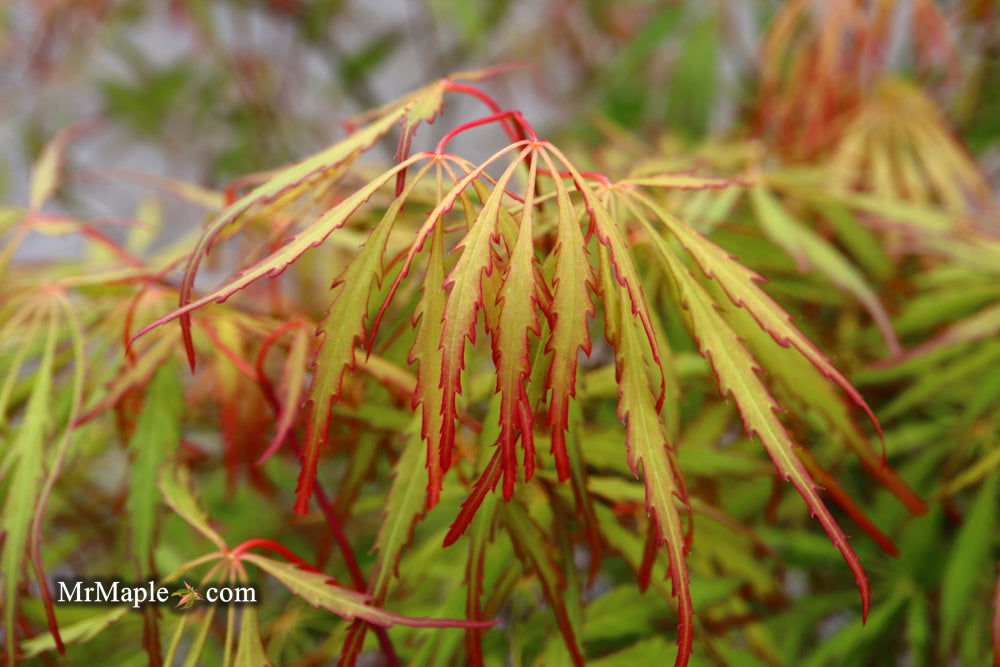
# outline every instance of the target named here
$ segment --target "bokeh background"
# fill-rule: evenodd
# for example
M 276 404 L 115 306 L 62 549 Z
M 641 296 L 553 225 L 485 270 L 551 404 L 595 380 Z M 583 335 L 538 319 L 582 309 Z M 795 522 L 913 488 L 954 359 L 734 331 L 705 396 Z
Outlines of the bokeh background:
M 44 211 L 90 222 L 114 239 L 124 239 L 133 219 L 162 219 L 162 241 L 181 238 L 205 222 L 205 208 L 178 193 L 183 182 L 213 193 L 245 186 L 246 177 L 303 158 L 344 137 L 348 118 L 454 71 L 511 64 L 484 85 L 503 106 L 522 110 L 541 134 L 571 148 L 584 164 L 622 175 L 633 167 L 742 176 L 757 170 L 823 248 L 805 262 L 767 227 L 759 210 L 742 201 L 711 217 L 687 195 L 671 195 L 670 206 L 707 214 L 684 219 L 773 280 L 770 290 L 856 383 L 884 422 L 891 463 L 929 507 L 912 517 L 843 453 L 856 426 L 836 434 L 808 396 L 800 405 L 801 434 L 902 553 L 895 558 L 850 529 L 876 589 L 872 618 L 862 630 L 851 578 L 796 496 L 786 489 L 780 511 L 770 476 L 743 479 L 736 464 L 708 456 L 691 469 L 692 488 L 756 531 L 780 565 L 751 550 L 703 565 L 698 584 L 708 593 L 696 664 L 985 665 L 1000 637 L 997 587 L 1000 406 L 1000 288 L 1000 23 L 995 0 L 711 0 L 646 2 L 637 0 L 11 0 L 0 6 L 0 226 L 14 230 L 30 197 L 32 168 L 51 139 L 70 128 L 58 186 Z M 637 650 L 602 665 L 631 664 L 673 650 L 666 604 L 637 596 L 625 564 L 614 559 L 591 622 L 591 653 Z M 692 389 L 683 396 L 684 438 L 728 446 L 742 438 L 736 418 L 721 400 L 692 343 L 678 343 L 681 372 Z M 43 283 L 45 262 L 86 252 L 87 237 L 38 228 L 18 245 L 15 268 L 27 289 Z M 348 529 L 370 542 L 388 483 L 388 464 L 383 462 L 364 493 L 369 513 L 352 517 Z M 433 128 L 421 128 L 416 147 L 484 111 L 474 99 L 452 98 Z M 504 135 L 493 127 L 457 139 L 454 150 L 473 160 L 493 152 Z M 544 662 L 552 627 L 535 623 L 524 653 Z M 226 520 L 285 528 L 284 514 L 231 511 Z M 314 649 L 310 636 L 285 654 L 306 664 L 338 647 Z M 605 432 L 621 435 L 610 399 L 596 418 Z M 706 542 L 724 553 L 730 534 L 717 526 Z M 368 159 L 390 160 L 396 145 L 390 137 Z M 208 493 L 213 512 L 230 512 L 221 490 Z M 883 314 L 898 341 L 872 326 L 871 313 Z M 110 483 L 112 488 L 129 470 L 123 453 Z M 236 267 L 227 264 L 205 278 L 214 285 Z M 72 526 L 75 516 L 62 508 L 53 520 Z M 319 292 L 310 304 L 318 319 L 326 298 Z M 821 207 L 832 202 L 844 212 L 839 220 Z M 312 541 L 294 535 L 296 548 L 311 549 Z M 794 377 L 783 392 L 795 406 Z M 490 657 L 507 655 L 499 638 Z M 438 613 L 430 600 L 420 612 Z M 872 432 L 859 437 L 875 447 Z

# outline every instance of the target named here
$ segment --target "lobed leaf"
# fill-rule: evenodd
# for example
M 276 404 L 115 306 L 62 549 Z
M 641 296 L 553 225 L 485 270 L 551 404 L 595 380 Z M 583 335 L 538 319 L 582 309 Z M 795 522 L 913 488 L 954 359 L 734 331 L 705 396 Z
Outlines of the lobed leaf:
M 460 257 L 444 282 L 443 289 L 450 289 L 445 306 L 440 343 L 442 362 L 439 387 L 443 396 L 442 411 L 443 422 L 438 454 L 440 458 L 442 471 L 446 471 L 450 465 L 455 436 L 456 396 L 461 393 L 461 374 L 465 364 L 465 341 L 475 342 L 475 328 L 478 312 L 483 304 L 483 278 L 493 271 L 492 244 L 499 239 L 498 224 L 499 211 L 506 186 L 521 161 L 533 150 L 529 147 L 521 151 L 499 178 L 471 228 L 453 252 L 462 252 Z
M 525 385 L 530 375 L 529 332 L 540 334 L 536 306 L 535 268 L 532 221 L 534 192 L 538 158 L 537 152 L 531 158 L 520 224 L 497 300 L 499 311 L 498 329 L 493 336 L 493 356 L 497 374 L 496 390 L 501 396 L 499 420 L 500 429 L 498 445 L 502 451 L 503 491 L 505 499 L 510 499 L 514 492 L 516 457 L 514 449 L 516 437 L 520 435 L 524 455 L 525 481 L 530 480 L 534 471 L 533 413 Z
M 688 573 L 685 562 L 687 548 L 680 515 L 675 503 L 687 501 L 672 458 L 671 448 L 655 404 L 655 396 L 651 389 L 646 364 L 647 356 L 640 341 L 639 325 L 630 315 L 628 303 L 622 299 L 618 319 L 617 337 L 614 341 L 616 376 L 619 388 L 618 417 L 626 425 L 626 443 L 629 467 L 636 478 L 641 471 L 646 491 L 646 512 L 652 516 L 656 529 L 657 544 L 666 548 L 669 557 L 673 596 L 678 599 L 678 650 L 675 665 L 681 667 L 687 664 L 692 648 L 692 633 L 693 615 Z M 606 317 L 614 317 L 606 308 Z
M 443 393 L 438 390 L 442 374 L 442 353 L 440 345 L 445 307 L 445 291 L 436 286 L 443 285 L 445 277 L 443 241 L 443 233 L 440 227 L 436 227 L 432 236 L 428 260 L 421 297 L 414 312 L 413 322 L 418 331 L 408 357 L 408 363 L 418 363 L 417 385 L 413 395 L 413 406 L 420 405 L 422 416 L 421 436 L 426 443 L 425 466 L 427 470 L 427 484 L 426 505 L 427 509 L 434 507 L 439 500 L 443 473 L 439 451 L 444 429 L 443 405 Z
M 576 395 L 577 360 L 581 350 L 589 356 L 591 345 L 588 322 L 595 312 L 590 292 L 597 292 L 596 279 L 588 258 L 585 242 L 579 226 L 578 218 L 568 192 L 561 178 L 557 176 L 553 178 L 557 199 L 557 240 L 552 252 L 555 259 L 555 267 L 552 283 L 554 293 L 548 316 L 551 332 L 544 350 L 552 356 L 546 380 L 546 390 L 550 391 L 549 404 L 549 419 L 552 430 L 551 452 L 554 458 L 559 480 L 564 482 L 570 475 L 570 465 L 566 447 L 570 402 Z M 550 173 L 557 171 L 549 155 L 541 151 Z
M 179 318 L 186 318 L 191 311 L 213 302 L 220 303 L 261 278 L 277 276 L 309 249 L 318 246 L 334 231 L 343 226 L 352 215 L 378 190 L 398 173 L 426 156 L 418 154 L 384 172 L 350 195 L 294 236 L 283 246 L 247 269 L 239 273 L 236 278 L 208 294 L 193 301 L 189 300 L 190 289 L 181 292 L 181 305 L 177 308 L 142 328 L 133 337 L 130 343 L 157 327 Z M 190 325 L 182 323 L 189 360 L 193 368 L 193 345 L 190 340 Z M 205 248 L 196 248 L 191 257 L 205 252 Z M 197 269 L 197 263 L 189 264 L 189 272 Z
M 351 162 L 359 155 L 370 148 L 402 120 L 406 126 L 404 132 L 411 133 L 417 124 L 423 121 L 430 122 L 442 106 L 447 81 L 443 80 L 433 83 L 401 99 L 371 113 L 365 119 L 372 118 L 366 126 L 355 131 L 346 139 L 303 161 L 280 171 L 267 181 L 223 210 L 209 225 L 190 256 L 180 291 L 180 310 L 188 304 L 200 262 L 210 249 L 215 239 L 223 229 L 241 219 L 252 210 L 298 193 L 315 179 L 329 175 L 333 171 Z M 186 311 L 180 314 L 185 344 L 193 368 L 194 364 L 189 317 Z M 411 159 L 400 161 L 390 177 L 404 173 Z
M 660 374 L 660 391 L 656 401 L 656 410 L 659 411 L 664 397 L 666 380 L 661 363 L 660 354 L 647 304 L 636 271 L 626 244 L 624 231 L 613 218 L 602 200 L 596 195 L 580 173 L 559 150 L 549 144 L 548 147 L 564 165 L 584 199 L 587 210 L 591 217 L 591 229 L 596 235 L 600 244 L 607 248 L 614 279 L 625 289 L 628 296 L 631 314 L 639 319 L 642 324 L 653 360 Z M 602 288 L 605 295 L 608 291 Z

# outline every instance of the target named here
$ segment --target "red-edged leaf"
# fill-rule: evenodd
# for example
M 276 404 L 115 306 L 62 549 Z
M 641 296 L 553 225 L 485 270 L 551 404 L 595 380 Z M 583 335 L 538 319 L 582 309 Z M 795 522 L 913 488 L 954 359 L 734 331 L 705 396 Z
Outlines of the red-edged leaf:
M 498 442 L 503 454 L 503 491 L 505 499 L 510 499 L 514 492 L 516 457 L 514 449 L 516 437 L 520 434 L 524 455 L 525 481 L 530 479 L 534 470 L 533 416 L 525 385 L 530 373 L 529 346 L 529 331 L 539 335 L 539 325 L 536 309 L 532 219 L 534 190 L 538 158 L 536 152 L 531 159 L 520 224 L 497 301 L 500 311 L 498 331 L 493 336 L 493 357 L 497 372 L 496 390 L 500 395 L 499 435 Z
M 355 345 L 365 339 L 364 322 L 368 312 L 368 305 L 372 283 L 382 272 L 382 258 L 390 233 L 403 205 L 415 186 L 433 163 L 427 162 L 389 206 L 362 249 L 331 287 L 335 293 L 330 309 L 318 332 L 321 342 L 316 357 L 312 384 L 307 402 L 311 406 L 306 440 L 302 452 L 302 465 L 297 492 L 296 512 L 303 513 L 307 511 L 321 445 L 325 442 L 332 403 L 341 396 L 344 374 L 355 366 Z
M 657 253 L 676 282 L 681 303 L 690 314 L 692 333 L 702 353 L 711 363 L 722 395 L 733 399 L 743 419 L 745 429 L 750 436 L 755 435 L 765 447 L 783 478 L 793 483 L 842 555 L 853 573 L 861 594 L 863 617 L 867 617 L 870 595 L 866 576 L 855 553 L 818 494 L 815 484 L 794 451 L 795 445 L 775 413 L 781 409 L 759 378 L 756 360 L 748 353 L 743 343 L 718 311 L 710 296 L 688 271 L 667 244 L 644 219 L 640 218 L 646 227 Z
M 495 489 L 502 473 L 501 462 L 502 449 L 496 448 L 486 467 L 474 486 L 471 494 L 462 504 L 462 508 L 445 537 L 442 546 L 450 546 L 465 532 L 488 493 Z
M 652 516 L 656 526 L 659 544 L 666 547 L 669 558 L 673 594 L 678 600 L 678 653 L 674 664 L 679 667 L 687 665 L 692 648 L 693 609 L 685 560 L 686 544 L 681 518 L 675 502 L 685 502 L 685 495 L 672 459 L 672 452 L 655 401 L 647 368 L 648 352 L 643 348 L 641 326 L 631 314 L 627 301 L 621 300 L 618 319 L 618 338 L 612 341 L 615 347 L 616 374 L 619 390 L 618 417 L 626 426 L 626 440 L 629 468 L 637 478 L 641 470 L 646 490 L 646 512 Z M 606 317 L 614 316 L 606 310 Z
M 656 403 L 657 412 L 661 407 L 665 390 L 665 375 L 661 365 L 660 355 L 650 315 L 640 282 L 625 241 L 625 232 L 611 215 L 603 201 L 597 196 L 579 172 L 558 149 L 548 144 L 548 148 L 563 163 L 585 201 L 587 210 L 591 217 L 591 227 L 601 245 L 607 247 L 615 281 L 626 290 L 632 315 L 638 318 L 642 324 L 652 356 L 653 362 L 660 374 L 660 388 Z
M 152 329 L 178 318 L 187 317 L 190 312 L 212 302 L 221 303 L 237 292 L 264 277 L 276 277 L 307 250 L 320 244 L 334 231 L 343 226 L 356 210 L 400 171 L 421 160 L 426 159 L 426 155 L 418 154 L 378 176 L 343 200 L 289 240 L 285 245 L 239 274 L 234 279 L 208 294 L 193 301 L 189 301 L 191 288 L 181 292 L 181 306 L 144 327 L 132 337 L 132 342 Z M 197 270 L 199 261 L 191 260 L 187 270 L 193 282 L 193 272 Z M 205 243 L 200 243 L 192 253 L 192 258 L 206 252 Z M 186 346 L 189 345 L 189 324 L 184 324 Z M 193 347 L 189 347 L 189 360 L 193 366 Z
M 555 269 L 552 281 L 554 293 L 548 316 L 551 333 L 546 343 L 546 352 L 552 355 L 546 382 L 546 390 L 550 391 L 549 418 L 552 430 L 552 452 L 559 480 L 564 481 L 571 475 L 565 440 L 570 402 L 575 397 L 577 364 L 580 349 L 589 356 L 591 349 L 588 321 L 595 313 L 590 291 L 597 292 L 596 279 L 589 263 L 585 242 L 579 226 L 579 220 L 567 190 L 560 177 L 554 176 L 554 183 L 557 196 L 557 214 L 558 234 L 553 253 L 555 257 Z M 550 157 L 543 150 L 542 155 L 551 173 L 557 172 Z
M 490 194 L 472 227 L 454 251 L 462 253 L 446 280 L 443 288 L 450 289 L 445 308 L 440 345 L 442 352 L 442 368 L 439 387 L 443 395 L 442 417 L 443 421 L 439 453 L 442 469 L 446 471 L 450 465 L 455 434 L 456 396 L 461 393 L 461 375 L 465 362 L 464 357 L 466 341 L 475 342 L 475 328 L 478 312 L 482 304 L 482 279 L 493 270 L 491 245 L 498 239 L 497 226 L 500 206 L 504 195 L 504 190 L 520 163 L 532 149 L 526 147 L 505 171 Z
M 442 367 L 442 353 L 440 343 L 445 306 L 445 294 L 443 286 L 445 276 L 443 242 L 443 231 L 437 226 L 432 237 L 421 298 L 414 312 L 414 324 L 417 328 L 417 333 L 407 361 L 418 364 L 416 389 L 413 395 L 413 407 L 420 406 L 422 414 L 421 434 L 426 444 L 427 491 L 426 498 L 426 509 L 434 507 L 439 500 L 443 473 L 438 448 L 442 438 L 443 422 L 443 395 L 439 389 Z
M 421 121 L 430 122 L 441 108 L 448 80 L 439 80 L 364 116 L 372 121 L 352 133 L 349 137 L 298 163 L 279 171 L 267 181 L 226 208 L 209 224 L 189 258 L 181 288 L 177 316 L 181 317 L 182 330 L 190 364 L 194 368 L 193 346 L 190 333 L 189 310 L 184 310 L 190 299 L 199 265 L 220 233 L 230 225 L 247 218 L 249 213 L 262 211 L 272 204 L 290 200 L 321 178 L 329 178 L 332 173 L 350 163 L 399 123 L 404 122 L 404 132 L 412 133 L 414 127 Z M 405 172 L 412 160 L 408 159 L 391 172 L 390 178 Z
M 790 316 L 756 284 L 766 281 L 763 277 L 738 262 L 723 249 L 679 221 L 652 199 L 639 194 L 638 198 L 665 224 L 670 232 L 691 255 L 706 276 L 717 281 L 731 301 L 737 306 L 746 309 L 760 326 L 770 334 L 779 345 L 795 348 L 817 368 L 824 376 L 838 384 L 856 405 L 864 410 L 881 437 L 882 431 L 877 419 L 868 404 L 857 390 L 803 334 L 792 324 Z

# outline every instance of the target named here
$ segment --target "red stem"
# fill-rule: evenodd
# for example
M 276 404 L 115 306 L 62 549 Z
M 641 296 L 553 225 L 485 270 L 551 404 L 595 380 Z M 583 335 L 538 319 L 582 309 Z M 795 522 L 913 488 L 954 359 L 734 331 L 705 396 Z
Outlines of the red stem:
M 445 84 L 445 90 L 462 93 L 475 97 L 481 101 L 495 114 L 501 114 L 502 110 L 498 103 L 491 97 L 482 91 L 472 86 L 450 81 Z M 502 119 L 501 124 L 512 141 L 519 141 L 527 138 L 524 134 L 523 128 L 511 124 L 507 119 Z
M 305 561 L 278 542 L 265 538 L 252 538 L 240 544 L 230 551 L 228 554 L 234 558 L 239 559 L 241 555 L 254 548 L 264 548 L 275 552 L 281 555 L 287 560 L 294 563 L 303 569 L 312 572 L 323 573 L 312 565 Z
M 280 414 L 281 409 L 280 402 L 276 395 L 272 384 L 264 371 L 264 362 L 270 349 L 283 334 L 304 325 L 302 321 L 296 318 L 288 321 L 280 326 L 269 334 L 262 343 L 255 360 L 254 369 L 256 373 L 258 382 L 269 404 L 276 414 Z
M 340 549 L 346 565 L 351 575 L 356 590 L 364 593 L 367 589 L 367 585 L 353 551 L 340 522 L 319 481 L 314 481 L 315 493 L 316 500 L 322 511 L 329 527 Z M 385 628 L 373 624 L 369 624 L 375 632 L 389 667 L 397 667 L 401 664 Z
M 204 330 L 211 340 L 219 349 L 234 365 L 243 375 L 255 382 L 259 382 L 255 369 L 252 367 L 229 346 L 219 338 L 215 330 L 209 323 L 202 321 L 197 322 Z
M 533 141 L 537 141 L 537 136 L 534 130 L 523 117 L 521 112 L 508 110 L 461 124 L 454 128 L 442 137 L 435 150 L 435 155 L 441 155 L 444 151 L 445 145 L 453 138 L 459 134 L 467 130 L 490 123 L 503 121 L 504 119 L 511 118 L 517 121 L 529 134 L 529 138 Z

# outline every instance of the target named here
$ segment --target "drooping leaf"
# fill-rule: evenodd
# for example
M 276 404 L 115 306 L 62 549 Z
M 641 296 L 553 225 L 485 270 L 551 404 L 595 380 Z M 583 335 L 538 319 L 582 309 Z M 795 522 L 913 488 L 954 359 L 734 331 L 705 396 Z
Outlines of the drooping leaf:
M 475 342 L 475 325 L 478 312 L 482 306 L 483 278 L 493 271 L 491 245 L 499 239 L 497 230 L 499 210 L 506 186 L 522 161 L 532 149 L 524 149 L 502 174 L 483 206 L 472 227 L 453 252 L 462 253 L 446 279 L 443 288 L 450 289 L 445 307 L 440 344 L 442 352 L 442 366 L 439 387 L 443 396 L 442 414 L 443 418 L 442 433 L 439 449 L 442 470 L 446 471 L 450 465 L 455 436 L 456 396 L 461 393 L 461 374 L 465 364 L 465 341 Z
M 631 314 L 639 319 L 642 324 L 654 365 L 659 372 L 660 380 L 660 390 L 656 400 L 657 411 L 661 408 L 665 389 L 665 376 L 661 364 L 660 354 L 648 308 L 637 273 L 626 243 L 624 231 L 611 215 L 603 201 L 597 196 L 572 163 L 554 146 L 547 146 L 566 168 L 584 199 L 587 210 L 591 217 L 591 230 L 595 233 L 600 244 L 607 248 L 610 263 L 615 281 L 624 288 L 628 298 Z M 602 292 L 607 294 L 608 290 L 602 288 Z
M 721 248 L 680 222 L 650 198 L 640 194 L 635 196 L 667 227 L 669 231 L 691 255 L 703 273 L 709 278 L 717 281 L 734 305 L 746 309 L 763 329 L 769 333 L 778 344 L 795 348 L 829 379 L 837 383 L 856 405 L 864 410 L 881 435 L 881 429 L 873 412 L 859 392 L 791 322 L 791 317 L 769 296 L 756 284 L 764 280 L 760 275 L 740 264 Z
M 307 401 L 310 410 L 307 434 L 302 454 L 302 466 L 297 489 L 296 511 L 304 514 L 307 510 L 320 449 L 325 440 L 330 418 L 331 404 L 341 396 L 344 373 L 354 368 L 355 345 L 365 339 L 364 326 L 372 284 L 381 275 L 382 259 L 389 236 L 402 208 L 410 194 L 432 164 L 427 163 L 392 202 L 362 249 L 331 287 L 335 293 L 330 309 L 320 326 L 318 334 L 321 340 L 314 365 L 313 381 Z
M 200 262 L 222 230 L 245 217 L 249 212 L 295 196 L 316 179 L 325 176 L 351 162 L 403 120 L 406 132 L 411 134 L 419 122 L 430 122 L 441 108 L 448 80 L 439 80 L 380 109 L 374 110 L 357 119 L 367 123 L 344 140 L 305 160 L 280 171 L 267 181 L 223 210 L 209 225 L 190 256 L 180 294 L 180 306 L 185 343 L 192 368 L 194 364 L 188 310 L 183 310 L 189 300 Z M 412 159 L 402 160 L 389 177 L 404 173 Z M 366 200 L 367 196 L 353 207 Z
M 401 455 L 394 468 L 394 478 L 386 499 L 385 514 L 374 545 L 378 552 L 374 578 L 370 590 L 375 600 L 384 599 L 392 576 L 398 575 L 397 566 L 403 550 L 412 537 L 414 526 L 426 508 L 426 488 L 424 479 L 420 472 L 420 454 L 427 449 L 420 447 L 421 441 L 413 434 L 406 442 Z
M 640 218 L 660 259 L 676 282 L 680 301 L 690 315 L 692 334 L 703 354 L 712 365 L 721 395 L 732 398 L 742 417 L 746 433 L 757 437 L 767 450 L 780 474 L 794 485 L 844 558 L 853 573 L 861 594 L 863 617 L 867 616 L 870 594 L 866 576 L 855 553 L 818 494 L 814 483 L 794 451 L 795 445 L 777 416 L 780 408 L 758 376 L 758 365 L 735 333 L 719 313 L 711 297 L 695 280 L 664 240 L 644 218 Z
M 440 496 L 443 474 L 439 449 L 443 434 L 443 395 L 439 390 L 442 373 L 442 352 L 440 346 L 445 305 L 445 292 L 436 286 L 443 285 L 445 277 L 443 241 L 443 231 L 437 226 L 432 236 L 422 294 L 414 313 L 414 324 L 417 328 L 417 333 L 407 361 L 418 364 L 417 387 L 413 394 L 414 407 L 420 405 L 422 417 L 421 435 L 426 444 L 425 464 L 427 471 L 427 484 L 426 505 L 429 510 L 436 505 Z
M 493 357 L 497 372 L 497 391 L 501 396 L 498 445 L 503 452 L 503 491 L 505 499 L 510 499 L 514 492 L 516 457 L 514 449 L 516 437 L 520 436 L 524 456 L 525 482 L 531 479 L 534 469 L 533 412 L 525 386 L 530 374 L 529 332 L 540 335 L 536 306 L 535 264 L 532 220 L 534 191 L 538 159 L 537 152 L 531 158 L 522 214 L 517 234 L 497 300 L 500 311 L 498 332 L 494 333 Z
M 655 403 L 655 394 L 651 390 L 646 361 L 648 357 L 640 344 L 641 330 L 635 318 L 631 317 L 628 303 L 622 299 L 618 323 L 618 340 L 612 341 L 615 346 L 616 375 L 619 387 L 618 418 L 626 425 L 626 442 L 629 466 L 634 476 L 638 477 L 641 470 L 646 490 L 646 509 L 655 522 L 658 545 L 665 546 L 669 557 L 673 596 L 678 600 L 678 650 L 675 666 L 682 667 L 687 664 L 692 648 L 692 632 L 693 616 L 689 580 L 685 560 L 687 547 L 677 502 L 687 502 L 678 478 L 669 443 Z
M 786 398 L 806 411 L 815 411 L 820 416 L 820 425 L 839 437 L 858 457 L 867 472 L 886 487 L 914 514 L 923 514 L 927 507 L 910 487 L 885 461 L 871 445 L 852 415 L 848 404 L 823 374 L 794 348 L 781 347 L 764 329 L 759 327 L 750 314 L 744 308 L 722 308 L 722 314 L 783 392 L 781 400 Z M 725 295 L 716 281 L 707 281 L 705 287 L 718 302 L 725 302 Z
M 421 155 L 415 155 L 378 176 L 343 200 L 289 240 L 280 248 L 240 273 L 236 278 L 206 295 L 192 301 L 182 291 L 182 301 L 179 307 L 140 329 L 133 337 L 133 341 L 153 329 L 176 319 L 189 317 L 190 312 L 212 302 L 222 302 L 259 279 L 267 276 L 276 277 L 307 250 L 319 245 L 334 231 L 343 226 L 352 215 L 380 188 L 401 171 L 425 157 Z M 189 351 L 189 360 L 193 365 L 193 344 L 185 341 Z M 205 252 L 205 248 L 196 248 L 192 253 L 192 257 Z M 189 264 L 188 272 L 197 271 L 197 263 Z M 189 327 L 185 324 L 186 339 L 190 336 Z
M 549 393 L 549 418 L 552 429 L 552 452 L 560 482 L 571 476 L 566 444 L 570 402 L 576 395 L 577 363 L 580 351 L 590 355 L 591 345 L 588 323 L 595 311 L 590 293 L 597 290 L 596 280 L 588 259 L 586 248 L 576 212 L 567 190 L 561 178 L 553 177 L 554 185 L 557 195 L 557 213 L 558 235 L 553 251 L 555 266 L 552 282 L 554 293 L 549 315 L 550 336 L 546 342 L 545 352 L 552 354 L 545 386 Z M 558 172 L 549 156 L 544 150 L 542 155 L 551 173 Z

